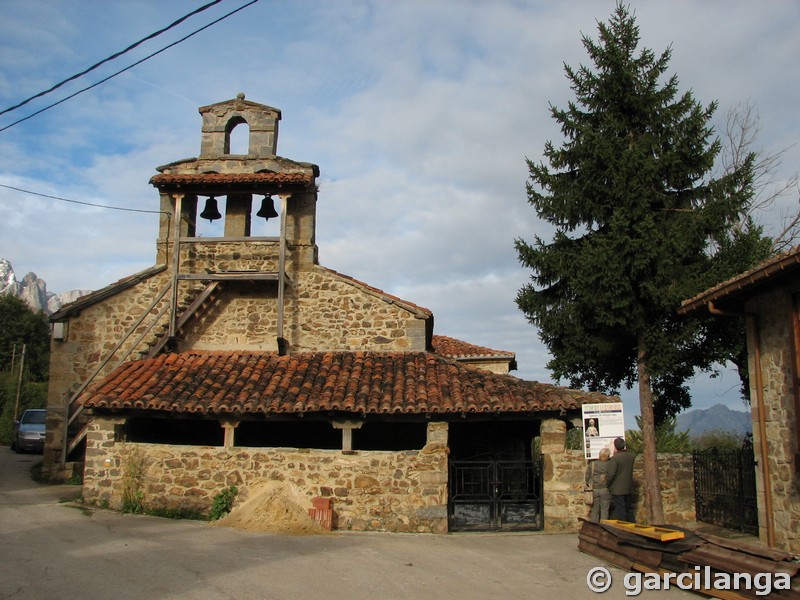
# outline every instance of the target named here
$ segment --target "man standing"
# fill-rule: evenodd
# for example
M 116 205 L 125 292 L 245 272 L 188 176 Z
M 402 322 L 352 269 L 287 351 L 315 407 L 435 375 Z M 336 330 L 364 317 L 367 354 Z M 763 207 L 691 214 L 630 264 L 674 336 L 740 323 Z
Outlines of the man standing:
M 609 461 L 607 472 L 607 486 L 612 498 L 613 508 L 613 517 L 618 520 L 622 520 L 635 523 L 635 514 L 631 496 L 633 481 L 633 465 L 635 458 L 635 454 L 627 450 L 625 440 L 619 437 L 614 440 L 615 453 Z

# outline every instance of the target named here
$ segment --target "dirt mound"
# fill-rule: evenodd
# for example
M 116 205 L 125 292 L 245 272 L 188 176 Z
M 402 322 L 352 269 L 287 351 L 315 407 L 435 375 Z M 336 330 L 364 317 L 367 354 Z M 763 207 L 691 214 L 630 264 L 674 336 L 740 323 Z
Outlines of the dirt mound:
M 303 500 L 293 489 L 271 482 L 248 488 L 242 502 L 236 504 L 228 515 L 212 523 L 216 525 L 237 528 L 247 530 L 302 535 L 327 533 L 322 526 L 309 516 L 308 507 L 303 506 Z

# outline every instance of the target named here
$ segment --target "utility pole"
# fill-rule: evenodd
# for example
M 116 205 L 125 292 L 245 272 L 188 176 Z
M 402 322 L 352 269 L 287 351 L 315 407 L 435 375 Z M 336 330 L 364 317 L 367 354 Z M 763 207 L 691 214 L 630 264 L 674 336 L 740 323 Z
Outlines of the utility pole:
M 13 420 L 16 421 L 18 417 L 20 395 L 24 366 L 26 347 L 23 343 L 22 349 L 18 379 L 17 383 L 16 396 L 15 406 Z

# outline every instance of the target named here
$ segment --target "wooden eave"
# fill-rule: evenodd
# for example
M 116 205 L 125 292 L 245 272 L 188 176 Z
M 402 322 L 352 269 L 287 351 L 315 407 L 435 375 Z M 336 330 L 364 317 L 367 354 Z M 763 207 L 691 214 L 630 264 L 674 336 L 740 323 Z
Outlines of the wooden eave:
M 800 268 L 800 246 L 791 251 L 769 260 L 746 272 L 705 291 L 691 299 L 685 300 L 677 310 L 678 314 L 685 315 L 704 309 L 711 303 L 740 303 L 757 291 L 765 287 L 775 284 L 789 274 L 797 272 Z

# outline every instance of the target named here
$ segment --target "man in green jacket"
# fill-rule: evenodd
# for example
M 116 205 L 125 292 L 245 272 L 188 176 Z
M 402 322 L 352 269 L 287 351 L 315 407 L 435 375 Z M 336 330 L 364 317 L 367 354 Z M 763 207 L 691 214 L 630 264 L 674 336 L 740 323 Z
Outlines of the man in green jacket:
M 625 440 L 619 437 L 614 440 L 615 453 L 609 461 L 607 471 L 607 487 L 611 494 L 613 507 L 613 519 L 635 522 L 635 513 L 632 501 L 633 471 L 633 465 L 635 458 L 635 454 L 627 450 Z

